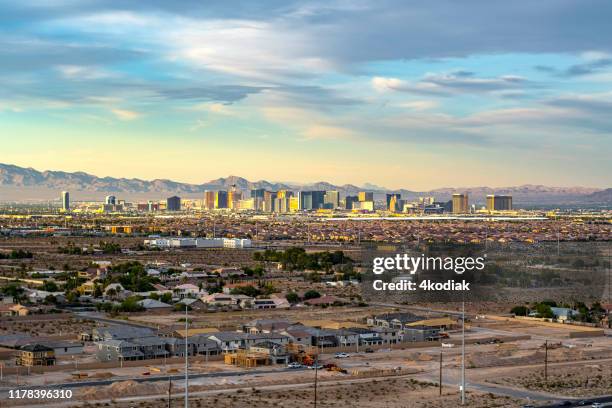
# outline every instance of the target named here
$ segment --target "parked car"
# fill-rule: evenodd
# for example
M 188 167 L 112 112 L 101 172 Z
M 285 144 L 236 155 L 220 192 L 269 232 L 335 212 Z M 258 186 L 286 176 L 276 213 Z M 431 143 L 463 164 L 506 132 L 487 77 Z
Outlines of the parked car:
M 296 362 L 292 362 L 287 365 L 287 368 L 294 369 L 302 368 L 302 365 Z
M 590 406 L 593 408 L 602 408 L 603 406 L 603 404 L 599 402 L 595 402 Z
M 312 365 L 307 368 L 312 369 L 322 370 L 325 367 L 322 365 Z
M 351 356 L 347 353 L 341 352 L 335 354 L 335 358 L 348 358 Z

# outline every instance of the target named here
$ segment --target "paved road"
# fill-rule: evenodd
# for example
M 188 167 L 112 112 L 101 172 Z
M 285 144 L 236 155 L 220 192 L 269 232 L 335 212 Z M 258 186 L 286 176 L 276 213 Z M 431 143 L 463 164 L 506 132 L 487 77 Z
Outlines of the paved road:
M 102 386 L 109 385 L 116 382 L 127 381 L 146 382 L 167 381 L 171 379 L 174 381 L 180 382 L 184 380 L 184 373 L 173 375 L 163 375 L 123 377 L 120 379 L 98 380 L 94 380 L 49 384 L 42 386 L 38 385 L 24 386 L 0 387 L 0 398 L 9 390 L 18 388 L 21 389 L 39 389 L 43 388 L 52 389 L 69 389 L 93 386 Z M 259 370 L 226 371 L 207 373 L 190 373 L 189 379 L 224 377 L 234 377 L 247 375 L 262 374 L 267 374 L 291 371 L 307 370 L 305 368 L 301 369 L 296 369 L 283 368 L 279 369 Z

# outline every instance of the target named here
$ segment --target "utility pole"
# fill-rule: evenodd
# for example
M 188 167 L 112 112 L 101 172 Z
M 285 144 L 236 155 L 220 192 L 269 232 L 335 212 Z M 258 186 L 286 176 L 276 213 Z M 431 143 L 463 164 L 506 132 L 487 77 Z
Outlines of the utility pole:
M 189 391 L 188 390 L 188 306 L 186 303 L 185 308 L 185 394 L 184 398 L 185 398 L 184 404 L 185 408 L 189 408 L 188 395 Z
M 462 302 L 462 354 L 461 375 L 461 405 L 465 405 L 465 299 Z
M 318 365 L 318 352 L 317 355 L 315 358 L 315 372 L 314 391 L 314 408 L 318 407 L 317 406 L 317 389 Z
M 441 349 L 439 359 L 439 394 L 441 397 L 442 393 L 442 364 L 443 354 Z
M 172 389 L 172 380 L 170 375 L 169 377 L 168 394 L 167 408 L 171 408 Z
M 548 364 L 547 360 L 548 354 L 548 342 L 549 341 L 545 340 L 545 358 L 544 373 L 545 381 L 547 384 L 548 376 Z

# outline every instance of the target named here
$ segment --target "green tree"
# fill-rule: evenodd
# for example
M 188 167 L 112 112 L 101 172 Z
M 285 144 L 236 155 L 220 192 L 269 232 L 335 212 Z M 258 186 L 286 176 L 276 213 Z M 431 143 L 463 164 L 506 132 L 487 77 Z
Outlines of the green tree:
M 314 290 L 310 290 L 304 293 L 304 299 L 307 300 L 321 297 L 321 295 L 318 291 Z
M 516 306 L 511 309 L 511 313 L 512 313 L 517 316 L 527 316 L 529 312 L 529 309 L 525 306 Z
M 299 302 L 299 296 L 298 294 L 294 292 L 289 292 L 291 293 L 287 293 L 286 298 L 289 303 L 294 304 Z

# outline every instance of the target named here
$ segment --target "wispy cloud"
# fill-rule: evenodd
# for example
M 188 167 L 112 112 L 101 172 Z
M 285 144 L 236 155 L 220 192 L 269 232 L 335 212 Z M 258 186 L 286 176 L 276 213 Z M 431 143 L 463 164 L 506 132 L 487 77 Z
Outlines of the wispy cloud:
M 126 121 L 129 121 L 137 119 L 142 116 L 141 115 L 141 114 L 137 112 L 131 110 L 115 108 L 110 110 L 118 119 Z
M 470 93 L 474 94 L 508 90 L 515 89 L 519 89 L 527 85 L 527 80 L 522 77 L 514 75 L 507 75 L 489 78 L 476 77 L 471 74 L 467 75 L 465 72 L 442 74 L 428 74 L 419 80 L 413 82 L 391 77 L 374 77 L 372 80 L 372 85 L 378 92 L 393 91 L 427 95 L 446 96 L 455 94 Z

